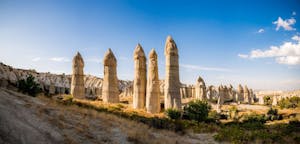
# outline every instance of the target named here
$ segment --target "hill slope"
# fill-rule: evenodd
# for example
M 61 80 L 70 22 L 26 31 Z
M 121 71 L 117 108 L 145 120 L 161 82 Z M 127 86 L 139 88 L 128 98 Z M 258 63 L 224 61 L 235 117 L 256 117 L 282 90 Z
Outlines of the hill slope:
M 117 117 L 113 115 L 102 113 L 89 109 L 85 109 L 74 106 L 66 106 L 58 103 L 48 98 L 41 96 L 35 98 L 28 96 L 6 89 L 0 88 L 0 143 L 29 143 L 33 144 L 38 143 L 177 143 L 175 142 L 184 143 L 215 143 L 211 134 L 195 134 L 179 135 L 169 131 L 152 129 L 145 125 Z

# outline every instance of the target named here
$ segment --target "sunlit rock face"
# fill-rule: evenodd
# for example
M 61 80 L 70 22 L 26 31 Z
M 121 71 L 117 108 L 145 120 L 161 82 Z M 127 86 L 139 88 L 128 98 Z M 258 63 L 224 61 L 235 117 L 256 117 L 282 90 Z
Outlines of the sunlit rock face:
M 243 102 L 244 100 L 244 90 L 242 86 L 241 85 L 240 83 L 238 86 L 237 96 L 238 98 L 237 99 L 239 102 Z
M 250 99 L 249 90 L 247 86 L 245 84 L 244 91 L 244 101 L 245 103 L 249 103 Z
M 206 94 L 206 88 L 204 80 L 199 76 L 195 85 L 195 98 L 201 100 L 205 100 L 207 99 Z
M 181 109 L 181 103 L 180 88 L 179 71 L 178 52 L 177 46 L 175 42 L 172 38 L 171 36 L 168 36 L 166 41 L 164 53 L 166 60 L 165 73 L 166 71 L 164 86 L 164 97 L 165 109 L 171 108 L 180 109 Z
M 221 111 L 221 106 L 222 106 L 224 102 L 224 98 L 225 90 L 223 86 L 222 85 L 218 87 L 218 93 L 217 108 L 217 112 L 220 113 Z
M 250 99 L 249 100 L 249 104 L 255 103 L 254 102 L 254 94 L 252 89 L 249 89 L 249 95 Z
M 84 62 L 82 57 L 78 51 L 77 53 L 73 59 L 72 64 L 72 73 L 71 90 L 71 96 L 72 94 L 74 98 L 83 99 L 85 98 L 85 94 L 84 79 L 84 74 L 83 70 L 84 66 Z M 61 88 L 63 83 L 60 77 L 57 77 L 57 80 L 60 85 L 59 85 Z
M 158 72 L 158 68 L 157 55 L 154 49 L 152 49 L 149 55 L 148 70 L 147 89 L 146 102 L 146 106 L 147 112 L 152 113 L 156 113 L 160 112 L 160 84 Z
M 40 88 L 44 91 L 50 94 L 70 94 L 71 92 L 71 87 L 72 75 L 58 74 L 53 74 L 48 72 L 46 73 L 40 73 L 33 70 L 16 69 L 2 63 L 0 63 L 0 86 L 3 87 L 7 87 L 7 86 L 12 84 L 16 86 L 18 80 L 25 79 L 30 75 L 34 77 L 36 82 L 40 84 Z M 94 99 L 98 98 L 102 98 L 102 91 L 103 79 L 95 76 L 89 75 L 84 75 L 84 95 L 86 98 L 90 98 Z M 132 81 L 128 81 L 120 80 L 118 82 L 118 90 L 121 92 L 122 96 L 132 96 L 133 93 L 132 88 L 133 84 Z M 17 77 L 12 76 L 12 72 Z M 9 78 L 9 73 L 11 76 L 11 78 Z
M 102 97 L 104 102 L 111 103 L 118 103 L 119 101 L 119 91 L 118 86 L 117 71 L 116 69 L 117 65 L 117 61 L 111 49 L 109 49 L 106 53 L 104 57 L 103 63 L 104 67 L 104 74 L 102 90 Z
M 141 109 L 145 108 L 146 94 L 146 57 L 143 49 L 140 44 L 138 44 L 134 51 L 134 74 L 133 93 L 133 108 L 136 109 Z

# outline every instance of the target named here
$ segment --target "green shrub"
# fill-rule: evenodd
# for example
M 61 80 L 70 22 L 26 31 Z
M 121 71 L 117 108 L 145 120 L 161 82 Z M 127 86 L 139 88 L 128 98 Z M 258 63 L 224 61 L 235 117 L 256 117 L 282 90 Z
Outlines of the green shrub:
M 270 108 L 268 112 L 267 113 L 267 120 L 273 121 L 274 120 L 279 120 L 283 119 L 283 116 L 278 114 L 278 110 L 276 109 Z
M 278 110 L 276 109 L 270 108 L 267 113 L 269 115 L 278 115 Z
M 221 115 L 214 110 L 212 112 L 211 110 L 208 114 L 208 118 L 206 118 L 214 121 L 217 122 L 221 119 Z
M 244 123 L 249 122 L 258 122 L 263 124 L 266 123 L 267 119 L 265 116 L 266 115 L 253 114 L 248 115 L 244 116 L 244 120 L 243 121 Z
M 223 128 L 215 135 L 214 134 L 214 139 L 218 141 L 231 141 L 229 142 L 239 144 L 241 143 L 245 143 L 249 141 L 250 140 L 249 136 L 246 132 L 246 131 L 242 129 L 237 125 L 233 125 L 231 126 L 227 126 Z
M 31 75 L 29 75 L 26 79 L 22 79 L 18 81 L 17 86 L 19 90 L 20 91 L 25 94 L 27 94 L 34 97 L 40 92 L 41 92 L 39 85 L 39 84 L 34 81 L 34 77 Z
M 181 111 L 180 111 L 176 109 L 172 109 L 170 108 L 166 110 L 165 113 L 170 119 L 172 119 L 177 120 L 181 118 Z
M 298 97 L 294 96 L 294 97 L 283 99 L 278 102 L 278 104 L 280 107 L 281 108 L 293 108 L 300 107 L 300 97 Z
M 211 108 L 209 104 L 205 101 L 195 100 L 196 101 L 192 101 L 187 104 L 188 105 L 184 107 L 184 118 L 191 120 L 194 120 L 198 122 L 198 123 L 202 121 L 205 121 L 207 119 L 208 115 L 209 112 Z
M 262 99 L 264 99 L 264 104 L 267 105 L 271 105 L 272 104 L 272 100 L 270 96 L 266 96 Z
M 230 118 L 236 121 L 238 120 L 238 110 L 236 106 L 232 106 L 234 107 L 229 108 L 229 118 Z

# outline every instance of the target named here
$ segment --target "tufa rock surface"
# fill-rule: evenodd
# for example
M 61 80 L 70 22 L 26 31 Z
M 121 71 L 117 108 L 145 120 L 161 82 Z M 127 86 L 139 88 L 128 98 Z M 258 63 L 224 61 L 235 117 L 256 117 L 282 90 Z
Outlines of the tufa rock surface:
M 82 57 L 78 51 L 77 53 L 73 59 L 72 64 L 72 73 L 71 90 L 71 96 L 72 94 L 74 98 L 83 99 L 85 98 L 85 94 L 84 79 L 84 74 L 83 70 L 84 66 L 84 62 L 82 58 Z M 51 88 L 51 84 L 50 87 Z M 51 89 L 49 90 L 51 91 Z M 49 93 L 51 94 L 51 92 Z
M 164 99 L 165 109 L 172 108 L 177 109 L 181 109 L 181 101 L 180 88 L 179 71 L 178 52 L 177 46 L 175 42 L 172 38 L 171 36 L 168 36 L 166 40 L 165 48 L 164 52 L 166 60 L 165 70 L 166 74 L 165 76 L 164 95 Z
M 135 49 L 134 52 L 134 74 L 133 93 L 133 108 L 136 109 L 141 109 L 145 108 L 146 94 L 146 57 L 143 49 L 140 44 L 138 44 Z
M 158 70 L 157 55 L 154 49 L 152 49 L 149 55 L 148 72 L 147 86 L 146 105 L 147 112 L 152 113 L 159 113 L 160 111 L 160 83 L 159 79 Z
M 117 67 L 117 61 L 111 49 L 110 50 L 109 48 L 104 57 L 103 63 L 104 65 L 104 74 L 102 90 L 102 97 L 104 102 L 111 103 L 118 103 L 119 101 L 119 94 L 118 83 L 116 65 Z

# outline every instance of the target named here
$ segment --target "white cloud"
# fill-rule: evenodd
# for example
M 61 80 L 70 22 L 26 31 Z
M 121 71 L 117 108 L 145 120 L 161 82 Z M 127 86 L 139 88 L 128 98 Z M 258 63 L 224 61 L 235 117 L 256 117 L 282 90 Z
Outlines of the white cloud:
M 258 49 L 251 51 L 249 55 L 239 54 L 238 56 L 242 58 L 275 58 L 275 61 L 280 64 L 293 65 L 300 65 L 300 37 L 296 35 L 291 38 L 296 41 L 297 41 L 296 43 L 292 42 L 284 42 L 282 45 L 278 46 L 271 46 L 269 49 L 265 50 Z
M 273 57 L 290 56 L 300 56 L 300 43 L 285 42 L 285 43 L 279 46 L 271 46 L 270 49 L 264 51 L 259 49 L 251 51 L 250 58 L 260 58 Z
M 233 70 L 225 68 L 211 67 L 201 67 L 196 65 L 184 64 L 180 64 L 180 66 L 187 69 L 196 70 L 212 71 L 229 72 L 233 72 L 231 71 Z
M 248 58 L 249 56 L 245 54 L 238 54 L 238 57 L 243 58 Z
M 33 58 L 32 61 L 37 62 L 35 61 L 40 61 L 42 59 L 39 57 L 35 57 L 37 58 Z
M 297 35 L 296 35 L 291 38 L 294 40 L 300 42 L 300 37 Z
M 265 30 L 261 28 L 261 29 L 258 30 L 257 33 L 264 33 Z
M 278 57 L 276 58 L 276 62 L 278 62 L 280 64 L 295 65 L 299 65 L 300 63 L 300 56 L 287 56 L 283 57 Z
M 284 20 L 280 17 L 278 17 L 277 21 L 275 21 L 272 23 L 276 25 L 276 31 L 278 31 L 281 27 L 285 30 L 289 31 L 293 30 L 297 30 L 291 26 L 294 25 L 296 23 L 296 19 L 292 18 Z
M 292 15 L 295 16 L 296 14 L 295 10 L 294 12 L 293 10 Z
M 54 57 L 49 59 L 52 61 L 59 62 L 69 62 L 71 61 L 67 58 L 63 57 Z

